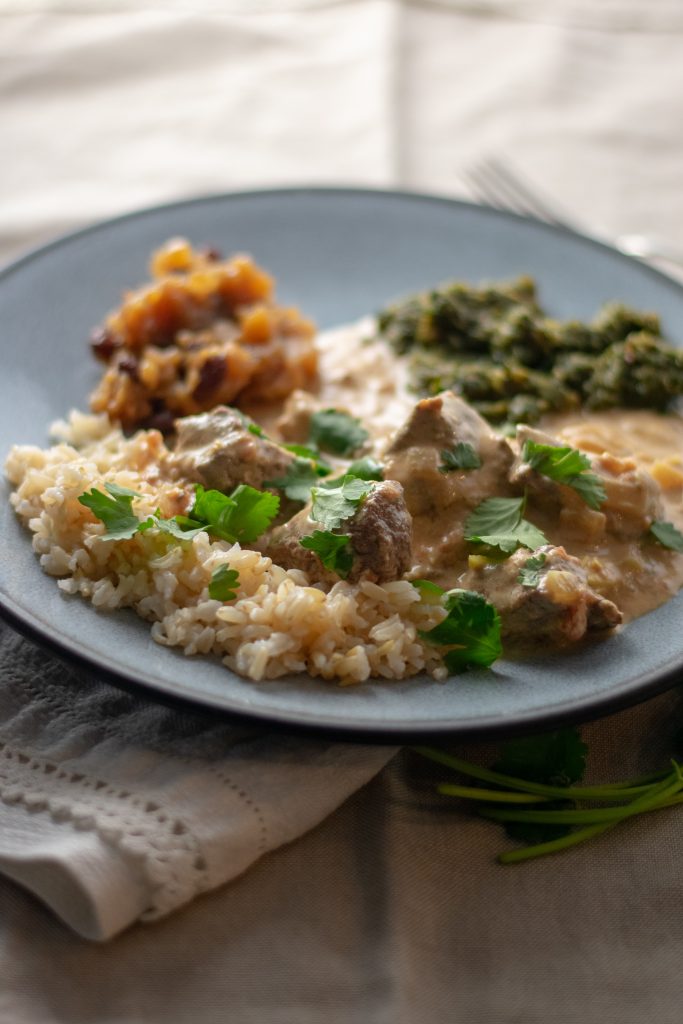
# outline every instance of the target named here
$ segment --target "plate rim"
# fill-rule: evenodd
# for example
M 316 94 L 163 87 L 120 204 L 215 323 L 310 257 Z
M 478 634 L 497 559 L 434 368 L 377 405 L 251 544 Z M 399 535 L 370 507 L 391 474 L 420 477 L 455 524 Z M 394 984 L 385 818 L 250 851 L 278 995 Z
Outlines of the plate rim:
M 273 729 L 327 736 L 349 742 L 392 744 L 444 738 L 473 741 L 487 738 L 526 734 L 586 722 L 641 703 L 683 682 L 683 658 L 640 675 L 616 693 L 607 692 L 555 705 L 550 711 L 541 707 L 513 715 L 488 715 L 458 722 L 389 724 L 334 715 L 334 719 L 316 711 L 308 721 L 301 711 L 290 712 L 281 708 L 228 707 L 216 695 L 176 692 L 176 686 L 143 672 L 139 677 L 106 664 L 80 646 L 76 640 L 50 628 L 16 603 L 0 584 L 0 617 L 12 628 L 74 667 L 88 672 L 113 685 L 160 702 L 202 713 L 219 713 L 225 717 L 267 725 Z M 464 208 L 534 226 L 556 237 L 561 234 L 605 252 L 628 265 L 637 264 L 641 272 L 663 284 L 683 300 L 683 283 L 656 267 L 624 253 L 602 240 L 563 225 L 551 225 L 536 218 L 451 196 L 408 189 L 391 189 L 338 185 L 301 185 L 209 193 L 136 208 L 58 235 L 44 243 L 35 245 L 0 267 L 0 283 L 35 260 L 65 245 L 121 223 L 168 210 L 221 202 L 292 196 L 371 197 L 412 201 Z

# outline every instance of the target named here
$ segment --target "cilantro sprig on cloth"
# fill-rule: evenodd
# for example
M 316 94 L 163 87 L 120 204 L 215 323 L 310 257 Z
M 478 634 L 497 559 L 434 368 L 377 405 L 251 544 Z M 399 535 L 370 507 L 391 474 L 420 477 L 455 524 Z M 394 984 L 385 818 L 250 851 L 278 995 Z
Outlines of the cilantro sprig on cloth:
M 603 483 L 599 476 L 591 471 L 591 462 L 587 455 L 570 447 L 549 445 L 526 440 L 522 450 L 522 458 L 535 470 L 556 482 L 570 487 L 577 492 L 591 509 L 597 510 L 605 502 L 607 497 Z
M 576 729 L 563 729 L 548 734 L 512 741 L 505 746 L 497 764 L 492 769 L 477 765 L 435 748 L 417 747 L 415 752 L 459 774 L 478 781 L 479 785 L 465 785 L 445 781 L 436 786 L 439 794 L 473 802 L 475 812 L 482 817 L 501 823 L 510 837 L 529 844 L 498 854 L 499 864 L 512 864 L 563 851 L 601 834 L 634 816 L 683 803 L 683 770 L 675 760 L 663 771 L 639 779 L 595 785 L 577 785 L 584 773 L 587 748 Z
M 500 549 L 504 554 L 510 554 L 520 547 L 525 547 L 533 550 L 548 543 L 547 538 L 538 528 L 524 518 L 526 498 L 504 498 L 494 497 L 485 500 L 472 512 L 465 522 L 464 533 L 466 541 Z

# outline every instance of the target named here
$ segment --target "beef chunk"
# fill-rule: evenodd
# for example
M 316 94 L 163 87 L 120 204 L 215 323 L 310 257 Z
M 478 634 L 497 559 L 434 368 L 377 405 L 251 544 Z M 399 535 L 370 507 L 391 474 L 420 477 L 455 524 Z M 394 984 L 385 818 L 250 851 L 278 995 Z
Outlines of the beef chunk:
M 397 431 L 381 458 L 385 466 L 385 478 L 399 481 L 404 489 L 406 505 L 413 518 L 413 542 L 414 564 L 421 574 L 431 575 L 450 572 L 457 561 L 467 554 L 467 546 L 464 540 L 464 522 L 473 509 L 486 498 L 494 495 L 505 496 L 513 492 L 508 480 L 508 472 L 514 456 L 508 441 L 496 434 L 481 416 L 449 391 L 418 402 L 404 426 Z M 481 466 L 469 469 L 446 469 L 443 452 L 454 450 L 459 443 L 469 445 L 477 456 Z
M 551 480 L 536 471 L 519 455 L 511 469 L 510 480 L 514 485 L 525 487 L 535 503 L 556 511 L 566 518 L 580 517 L 585 526 L 585 534 L 598 537 L 604 531 L 621 540 L 636 539 L 648 531 L 653 521 L 664 517 L 660 487 L 651 475 L 638 467 L 632 459 L 616 457 L 606 452 L 600 455 L 590 455 L 591 471 L 600 478 L 607 496 L 599 510 L 590 510 L 573 488 Z M 564 446 L 564 442 L 538 430 L 521 425 L 516 432 L 521 451 L 526 440 L 552 446 Z
M 310 431 L 310 421 L 313 414 L 324 407 L 319 400 L 308 392 L 295 389 L 286 401 L 281 415 L 277 422 L 277 428 L 280 434 L 286 441 L 302 444 L 306 444 L 308 440 Z
M 359 576 L 363 574 L 377 582 L 386 582 L 400 578 L 411 566 L 411 545 L 412 523 L 410 515 L 406 507 L 401 484 L 391 479 L 377 484 L 360 506 L 355 516 L 350 520 L 348 528 L 355 557 L 354 571 Z
M 533 644 L 540 641 L 554 645 L 578 641 L 585 635 L 608 631 L 621 623 L 622 614 L 615 604 L 594 591 L 589 585 L 586 571 L 578 560 L 566 552 L 564 548 L 546 545 L 533 552 L 521 548 L 504 562 L 492 563 L 468 571 L 461 582 L 462 586 L 483 593 L 499 612 L 504 636 L 520 643 Z M 537 586 L 524 586 L 518 581 L 519 574 L 532 556 L 542 562 Z
M 285 475 L 294 458 L 292 454 L 273 442 L 250 431 L 246 422 L 235 410 L 219 405 L 210 412 L 180 419 L 176 422 L 177 444 L 169 461 L 183 478 L 200 482 L 206 487 L 229 492 L 242 482 L 261 490 L 266 481 L 280 478 Z
M 376 483 L 353 517 L 343 522 L 337 533 L 350 535 L 354 563 L 347 579 L 353 583 L 362 578 L 378 583 L 399 579 L 411 566 L 411 518 L 406 507 L 401 485 L 394 480 Z M 322 528 L 311 517 L 308 505 L 284 525 L 273 531 L 264 550 L 276 563 L 285 567 L 304 569 L 313 580 L 330 583 L 336 582 L 339 577 L 323 566 L 316 553 L 301 546 L 300 539 Z
M 464 505 L 464 515 L 486 497 L 504 492 L 508 485 L 507 474 L 513 459 L 513 453 L 507 441 L 495 433 L 479 414 L 451 392 L 444 393 L 418 402 L 407 422 L 398 430 L 384 453 L 385 477 L 401 481 L 405 490 L 407 505 L 412 515 L 426 514 L 431 517 L 454 505 Z M 442 450 L 451 450 L 459 443 L 469 444 L 480 460 L 482 466 L 475 470 L 442 472 L 440 468 L 443 464 Z

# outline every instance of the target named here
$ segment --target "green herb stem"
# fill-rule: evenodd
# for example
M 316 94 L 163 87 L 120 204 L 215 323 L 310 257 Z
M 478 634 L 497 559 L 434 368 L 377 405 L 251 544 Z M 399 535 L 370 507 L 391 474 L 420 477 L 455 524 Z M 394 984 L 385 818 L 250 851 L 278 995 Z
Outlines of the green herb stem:
M 650 795 L 633 801 L 628 808 L 619 808 L 613 810 L 622 811 L 628 809 L 629 813 L 610 820 L 603 820 L 574 831 L 557 839 L 504 852 L 498 855 L 497 859 L 500 864 L 513 864 L 559 852 L 588 840 L 616 826 L 624 819 L 638 814 L 657 810 L 683 802 L 683 795 L 680 791 L 683 782 L 677 765 L 676 771 L 668 775 L 664 781 L 650 787 Z M 606 816 L 608 808 L 601 813 Z
M 683 787 L 683 781 L 678 768 L 662 782 L 652 786 L 649 793 L 623 806 L 603 808 L 552 810 L 509 810 L 505 808 L 480 808 L 479 813 L 482 817 L 503 822 L 520 822 L 542 824 L 594 824 L 610 822 L 617 822 L 649 810 L 659 809 L 666 800 L 676 795 Z
M 608 822 L 590 826 L 570 833 L 557 839 L 504 852 L 498 855 L 497 859 L 500 864 L 513 864 L 560 852 L 566 849 L 586 841 L 616 826 L 619 822 Z
M 596 786 L 553 786 L 512 777 L 471 763 L 433 748 L 423 747 L 413 747 L 414 751 L 429 759 L 452 769 L 462 774 L 511 789 L 554 799 L 603 800 L 609 801 L 640 796 L 649 792 L 652 782 L 670 778 L 670 772 L 656 774 L 630 782 L 607 784 Z
M 473 787 L 460 786 L 448 783 L 442 783 L 437 786 L 437 792 L 444 795 L 480 801 L 486 801 L 498 803 L 517 803 L 522 804 L 546 802 L 546 797 L 523 793 L 511 792 Z

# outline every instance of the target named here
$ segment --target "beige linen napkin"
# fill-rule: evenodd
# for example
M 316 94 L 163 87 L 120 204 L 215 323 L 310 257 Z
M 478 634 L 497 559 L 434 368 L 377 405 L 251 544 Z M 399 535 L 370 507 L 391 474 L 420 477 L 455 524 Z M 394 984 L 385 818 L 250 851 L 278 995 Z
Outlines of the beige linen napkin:
M 84 938 L 106 940 L 137 920 L 154 920 L 240 874 L 262 855 L 309 830 L 377 773 L 393 755 L 393 748 L 349 745 L 265 732 L 262 728 L 236 725 L 214 714 L 166 708 L 74 672 L 0 623 L 0 871 L 29 889 Z

